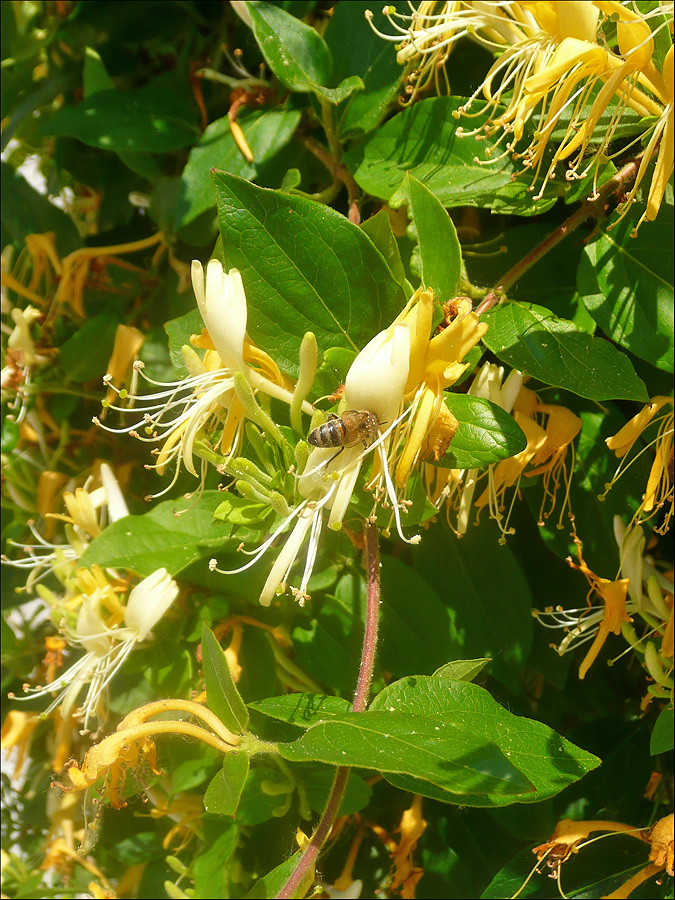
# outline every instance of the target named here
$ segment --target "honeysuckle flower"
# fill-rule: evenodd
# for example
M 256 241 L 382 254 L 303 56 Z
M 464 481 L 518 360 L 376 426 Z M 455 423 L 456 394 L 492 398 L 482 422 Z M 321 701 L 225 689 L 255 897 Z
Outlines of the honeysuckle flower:
M 293 400 L 292 386 L 269 356 L 252 343 L 246 332 L 247 316 L 246 298 L 240 273 L 235 269 L 225 272 L 220 261 L 211 259 L 204 274 L 202 264 L 196 260 L 192 263 L 192 282 L 199 309 L 207 330 L 192 340 L 193 345 L 206 350 L 203 360 L 189 347 L 183 348 L 184 361 L 190 373 L 188 378 L 172 383 L 161 383 L 146 375 L 140 363 L 134 365 L 144 379 L 159 390 L 142 396 L 120 391 L 107 375 L 104 380 L 123 399 L 130 400 L 143 415 L 143 420 L 129 427 L 113 428 L 103 425 L 106 430 L 116 433 L 128 432 L 144 441 L 152 442 L 163 441 L 155 467 L 161 475 L 169 462 L 176 461 L 174 479 L 157 497 L 169 490 L 177 479 L 182 463 L 192 475 L 197 475 L 193 455 L 195 440 L 209 430 L 220 428 L 217 444 L 221 453 L 227 457 L 234 453 L 240 441 L 243 422 L 252 411 L 246 409 L 246 398 L 237 387 L 237 375 L 243 376 L 251 391 L 259 391 L 290 404 Z M 305 412 L 312 414 L 313 408 L 306 401 L 302 406 Z M 124 406 L 112 406 L 121 413 L 128 412 Z M 136 431 L 142 425 L 142 435 Z
M 9 400 L 9 417 L 18 423 L 23 422 L 28 410 L 29 391 L 34 370 L 48 362 L 49 355 L 39 351 L 31 334 L 31 325 L 43 318 L 42 312 L 34 306 L 30 305 L 23 309 L 12 307 L 9 314 L 14 326 L 4 325 L 2 331 L 9 334 L 5 356 L 5 364 L 0 373 L 0 386 L 3 396 Z
M 644 14 L 631 5 L 610 0 L 565 0 L 561 2 L 464 2 L 443 3 L 442 7 L 424 2 L 406 18 L 390 7 L 384 10 L 396 33 L 392 35 L 376 32 L 384 39 L 399 42 L 398 62 L 407 63 L 406 92 L 411 99 L 439 75 L 452 45 L 464 35 L 498 55 L 486 78 L 459 112 L 467 114 L 480 94 L 488 102 L 475 111 L 483 123 L 472 133 L 501 131 L 508 140 L 502 155 L 517 154 L 541 179 L 540 196 L 559 162 L 567 162 L 567 179 L 580 178 L 592 171 L 596 179 L 601 164 L 611 157 L 609 149 L 628 110 L 642 118 L 634 144 L 647 141 L 636 179 L 621 215 L 629 209 L 653 159 L 657 159 L 642 220 L 654 220 L 673 169 L 673 54 L 671 46 L 660 72 L 654 61 L 654 41 L 649 22 L 653 15 L 662 14 L 666 22 L 656 27 L 672 27 L 672 9 Z M 515 147 L 524 135 L 527 122 L 535 118 L 531 141 L 524 151 Z M 611 21 L 612 30 L 603 31 L 605 19 Z M 616 49 L 610 46 L 615 28 Z M 546 152 L 552 143 L 557 144 L 551 153 Z
M 673 514 L 673 506 L 675 493 L 673 474 L 673 449 L 674 413 L 672 409 L 657 418 L 657 414 L 666 406 L 673 407 L 673 397 L 656 396 L 635 416 L 614 435 L 606 440 L 607 447 L 614 452 L 621 461 L 611 481 L 606 486 L 605 495 L 639 454 L 629 457 L 629 453 L 637 440 L 651 423 L 657 424 L 657 434 L 640 453 L 645 452 L 650 446 L 655 446 L 655 457 L 649 475 L 645 493 L 635 517 L 636 522 L 649 521 L 659 510 L 664 509 L 664 521 L 654 530 L 663 534 L 668 530 Z
M 466 297 L 457 298 L 446 311 L 446 325 L 440 333 L 432 337 L 433 295 L 430 291 L 422 291 L 400 320 L 409 327 L 411 335 L 409 375 L 405 387 L 405 396 L 411 399 L 413 407 L 404 429 L 404 446 L 396 468 L 396 482 L 399 488 L 406 483 L 412 468 L 420 459 L 424 446 L 438 419 L 444 405 L 443 392 L 457 381 L 470 365 L 463 362 L 464 357 L 481 339 L 488 327 L 472 310 L 471 301 Z
M 88 479 L 84 487 L 62 492 L 67 514 L 61 514 L 45 511 L 46 521 L 50 523 L 61 521 L 65 523 L 66 542 L 56 543 L 50 540 L 29 521 L 29 526 L 35 540 L 34 544 L 12 542 L 13 546 L 20 548 L 26 555 L 22 558 L 11 560 L 3 556 L 3 562 L 12 566 L 30 570 L 24 590 L 30 591 L 48 574 L 53 573 L 63 583 L 92 539 L 97 536 L 106 525 L 128 515 L 128 509 L 117 480 L 110 466 L 102 461 L 99 470 L 101 486 L 93 489 L 93 477 Z M 45 486 L 40 507 L 42 512 L 47 498 L 52 506 L 52 489 L 63 484 L 63 477 L 59 477 L 59 473 L 49 473 L 58 477 L 49 479 Z
M 44 686 L 25 689 L 31 698 L 57 694 L 44 715 L 60 706 L 61 717 L 66 718 L 71 712 L 82 721 L 84 730 L 88 731 L 89 722 L 94 715 L 103 718 L 102 701 L 107 687 L 130 653 L 139 642 L 146 640 L 150 632 L 177 597 L 179 588 L 163 567 L 151 574 L 132 589 L 124 607 L 100 569 L 94 579 L 86 579 L 86 569 L 78 572 L 79 583 L 84 586 L 87 580 L 92 580 L 89 593 L 73 598 L 79 605 L 75 626 L 65 625 L 65 633 L 70 645 L 84 648 L 85 654 L 60 676 Z M 86 686 L 86 694 L 80 708 L 75 709 L 75 704 Z M 112 612 L 105 621 L 104 616 L 112 606 Z
M 274 563 L 260 595 L 260 604 L 268 606 L 275 594 L 284 590 L 292 568 L 304 544 L 308 542 L 304 571 L 298 588 L 291 589 L 300 604 L 304 604 L 324 522 L 323 508 L 329 509 L 328 526 L 334 529 L 341 527 L 365 457 L 368 452 L 378 451 L 381 469 L 369 488 L 379 496 L 388 496 L 392 505 L 401 536 L 400 506 L 391 477 L 384 444 L 387 439 L 387 432 L 365 450 L 361 444 L 340 450 L 316 448 L 309 454 L 304 470 L 298 479 L 298 493 L 303 498 L 254 554 L 249 562 L 234 570 L 217 570 L 217 560 L 211 560 L 210 569 L 232 574 L 243 571 L 254 565 L 287 527 L 297 519 Z M 406 325 L 396 324 L 376 335 L 356 357 L 346 377 L 344 396 L 345 408 L 368 410 L 376 415 L 380 423 L 390 423 L 389 430 L 393 429 L 398 417 L 408 376 L 410 353 L 410 330 Z
M 580 540 L 575 536 L 578 564 L 567 558 L 570 565 L 584 574 L 589 584 L 588 607 L 584 609 L 547 608 L 543 613 L 536 610 L 532 612 L 544 627 L 563 629 L 568 633 L 556 648 L 560 656 L 591 641 L 591 646 L 580 665 L 579 677 L 583 679 L 611 633 L 622 636 L 642 660 L 655 684 L 649 686 L 649 695 L 666 696 L 673 686 L 671 649 L 673 624 L 672 589 L 672 585 L 653 565 L 649 557 L 644 557 L 645 539 L 643 530 L 639 525 L 626 529 L 619 516 L 614 518 L 614 530 L 620 554 L 620 568 L 616 579 L 603 578 L 591 570 L 584 560 Z M 639 638 L 632 624 L 639 617 L 647 627 L 647 631 Z M 593 605 L 589 600 L 596 594 L 602 601 L 600 605 Z M 656 645 L 657 639 L 661 646 L 660 651 Z
M 447 505 L 448 524 L 460 535 L 466 533 L 475 492 L 478 484 L 482 477 L 486 477 L 488 482 L 487 496 L 494 498 L 494 504 L 490 504 L 490 514 L 496 520 L 505 534 L 508 529 L 508 520 L 502 528 L 500 505 L 497 499 L 502 483 L 502 473 L 497 471 L 497 466 L 490 465 L 484 474 L 480 469 L 456 470 L 427 466 L 426 476 L 429 497 L 438 509 L 444 501 Z M 486 362 L 477 372 L 468 390 L 470 395 L 487 399 L 498 405 L 510 414 L 523 384 L 522 373 L 514 369 L 504 379 L 504 369 L 494 364 Z M 457 518 L 454 524 L 450 517 L 451 508 L 457 508 Z
M 172 733 L 200 740 L 224 754 L 239 746 L 239 737 L 231 733 L 221 721 L 206 707 L 191 700 L 168 699 L 152 702 L 133 711 L 121 721 L 114 732 L 89 749 L 81 765 L 74 761 L 69 764 L 66 773 L 70 783 L 58 785 L 66 792 L 85 791 L 85 809 L 86 827 L 80 850 L 83 854 L 95 844 L 100 814 L 100 804 L 92 794 L 98 780 L 102 779 L 102 792 L 114 808 L 121 808 L 127 804 L 123 794 L 129 771 L 144 766 L 159 776 L 153 736 Z M 200 720 L 204 725 L 196 725 L 193 721 L 170 720 L 150 721 L 155 716 L 168 713 L 181 713 Z

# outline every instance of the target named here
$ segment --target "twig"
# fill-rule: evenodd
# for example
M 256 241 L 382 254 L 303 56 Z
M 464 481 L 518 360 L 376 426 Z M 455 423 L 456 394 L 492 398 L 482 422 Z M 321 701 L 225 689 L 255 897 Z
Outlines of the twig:
M 530 269 L 545 255 L 589 218 L 601 216 L 606 199 L 613 193 L 622 188 L 625 183 L 635 178 L 640 161 L 639 156 L 627 164 L 601 187 L 596 196 L 585 201 L 579 209 L 538 245 L 515 264 L 488 293 L 476 309 L 476 314 L 480 315 L 491 309 L 503 299 L 505 293 Z

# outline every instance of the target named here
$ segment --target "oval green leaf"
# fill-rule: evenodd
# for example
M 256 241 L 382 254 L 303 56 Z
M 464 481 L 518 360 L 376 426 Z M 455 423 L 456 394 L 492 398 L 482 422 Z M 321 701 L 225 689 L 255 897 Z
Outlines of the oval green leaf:
M 483 340 L 487 347 L 501 360 L 549 385 L 562 388 L 580 396 L 594 400 L 625 399 L 646 402 L 648 398 L 646 387 L 636 373 L 628 358 L 607 341 L 593 336 L 575 326 L 571 321 L 559 318 L 544 307 L 533 304 L 505 302 L 485 315 L 490 327 Z

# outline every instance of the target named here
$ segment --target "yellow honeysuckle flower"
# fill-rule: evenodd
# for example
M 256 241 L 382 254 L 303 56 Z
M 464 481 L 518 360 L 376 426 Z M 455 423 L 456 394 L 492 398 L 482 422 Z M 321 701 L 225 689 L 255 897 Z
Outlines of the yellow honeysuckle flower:
M 589 584 L 588 607 L 581 609 L 548 608 L 542 612 L 534 609 L 533 614 L 545 628 L 563 628 L 567 633 L 557 648 L 560 656 L 591 641 L 591 646 L 580 665 L 579 677 L 584 678 L 610 634 L 621 635 L 639 657 L 653 681 L 648 690 L 649 696 L 668 697 L 673 690 L 672 659 L 672 585 L 644 554 L 646 539 L 641 526 L 625 527 L 618 515 L 614 520 L 614 531 L 620 554 L 620 568 L 615 579 L 604 578 L 593 572 L 584 560 L 580 541 L 574 532 L 574 538 L 577 548 L 578 563 L 567 560 L 570 565 L 583 573 Z M 643 620 L 648 631 L 640 638 L 631 624 L 638 616 Z M 595 593 L 601 600 L 600 605 L 592 605 L 590 601 Z
M 421 291 L 398 320 L 409 327 L 411 333 L 409 374 L 405 389 L 405 397 L 412 398 L 413 406 L 409 421 L 404 428 L 404 446 L 396 468 L 396 483 L 399 488 L 406 484 L 412 468 L 420 459 L 423 446 L 438 418 L 443 402 L 443 391 L 457 381 L 469 366 L 462 359 L 480 340 L 489 327 L 472 312 L 471 301 L 467 298 L 457 298 L 453 310 L 448 313 L 447 326 L 437 335 L 430 339 L 433 311 L 433 294 L 429 291 Z
M 657 12 L 664 16 L 672 31 L 673 8 L 643 14 L 632 5 L 611 0 L 563 0 L 483 3 L 467 0 L 442 4 L 420 3 L 410 16 L 400 15 L 391 6 L 384 11 L 396 33 L 390 36 L 374 29 L 382 39 L 399 42 L 398 62 L 407 64 L 406 92 L 410 100 L 438 78 L 453 44 L 465 36 L 498 55 L 482 83 L 457 114 L 467 114 L 481 93 L 488 104 L 475 111 L 483 123 L 472 133 L 501 131 L 508 139 L 502 155 L 517 155 L 541 182 L 539 198 L 559 162 L 567 161 L 567 179 L 580 178 L 592 171 L 596 179 L 601 165 L 611 157 L 610 148 L 626 110 L 632 110 L 645 120 L 635 144 L 648 137 L 634 184 L 620 215 L 628 212 L 652 160 L 656 158 L 645 211 L 638 223 L 656 218 L 673 166 L 673 47 L 669 49 L 660 72 L 654 61 L 654 43 L 650 20 Z M 531 118 L 536 117 L 531 143 L 524 151 L 516 146 Z M 611 20 L 617 48 L 611 47 L 603 30 L 605 18 Z M 557 145 L 552 155 L 546 152 L 553 140 Z M 566 122 L 562 138 L 555 135 Z M 457 134 L 469 133 L 458 127 Z M 547 158 L 546 171 L 540 169 Z
M 661 509 L 665 512 L 664 519 L 660 526 L 655 529 L 658 533 L 664 533 L 668 530 L 673 514 L 673 506 L 675 493 L 672 470 L 674 422 L 675 418 L 673 409 L 656 419 L 657 414 L 666 406 L 673 406 L 673 397 L 656 396 L 614 435 L 606 439 L 606 444 L 621 461 L 611 481 L 606 486 L 605 495 L 626 470 L 637 456 L 628 459 L 628 454 L 637 440 L 652 422 L 657 426 L 657 433 L 647 446 L 655 446 L 655 457 L 651 468 L 642 502 L 635 516 L 635 522 L 647 521 Z

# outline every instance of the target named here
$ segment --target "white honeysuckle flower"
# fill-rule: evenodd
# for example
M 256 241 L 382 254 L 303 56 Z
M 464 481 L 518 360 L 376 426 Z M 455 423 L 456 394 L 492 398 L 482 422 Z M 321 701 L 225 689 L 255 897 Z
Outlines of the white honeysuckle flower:
M 60 706 L 64 719 L 71 713 L 85 686 L 86 694 L 80 707 L 74 710 L 74 715 L 82 721 L 84 732 L 88 731 L 92 717 L 100 714 L 101 706 L 107 686 L 122 666 L 129 654 L 139 642 L 146 640 L 150 631 L 159 621 L 176 598 L 179 591 L 178 585 L 171 579 L 166 569 L 162 568 L 151 574 L 131 590 L 124 612 L 124 625 L 107 626 L 102 617 L 101 590 L 96 590 L 82 598 L 75 627 L 64 629 L 69 644 L 83 648 L 87 652 L 51 684 L 35 688 L 25 687 L 28 696 L 15 699 L 31 699 L 58 693 L 46 711 L 45 715 Z
M 380 496 L 387 495 L 393 508 L 400 536 L 406 540 L 401 531 L 400 505 L 392 479 L 385 445 L 399 420 L 409 369 L 410 331 L 407 325 L 395 324 L 374 337 L 355 359 L 346 377 L 344 400 L 347 408 L 366 410 L 375 414 L 381 424 L 389 427 L 366 449 L 360 444 L 337 451 L 333 448 L 314 448 L 309 455 L 304 471 L 298 479 L 298 490 L 303 500 L 254 554 L 250 561 L 238 569 L 226 571 L 218 569 L 216 560 L 211 560 L 210 567 L 225 574 L 236 574 L 254 565 L 283 531 L 297 518 L 294 526 L 270 571 L 260 596 L 260 603 L 268 607 L 276 593 L 284 591 L 296 558 L 307 541 L 308 545 L 305 565 L 299 587 L 291 590 L 302 606 L 307 596 L 307 588 L 318 550 L 318 543 L 323 524 L 323 508 L 330 509 L 329 527 L 340 528 L 359 475 L 364 456 L 376 449 L 380 458 L 380 470 L 369 487 Z
M 178 587 L 164 567 L 157 570 L 133 588 L 129 596 L 124 615 L 125 625 L 136 634 L 135 640 L 140 641 L 145 640 L 148 634 L 175 600 L 178 593 Z
M 205 270 L 198 260 L 193 261 L 191 270 L 193 287 L 200 312 L 208 333 L 192 339 L 194 344 L 206 350 L 203 361 L 189 345 L 183 348 L 184 362 L 190 373 L 189 377 L 170 383 L 158 382 L 143 372 L 143 363 L 135 363 L 136 371 L 157 390 L 143 396 L 118 390 L 106 377 L 106 384 L 143 414 L 143 418 L 130 426 L 112 428 L 95 418 L 94 422 L 112 433 L 129 433 L 141 440 L 152 443 L 163 442 L 155 467 L 161 475 L 169 462 L 176 461 L 173 479 L 156 497 L 169 491 L 178 477 L 182 464 L 193 476 L 198 476 L 193 455 L 195 441 L 207 428 L 222 425 L 222 435 L 218 441 L 218 449 L 227 457 L 235 453 L 239 445 L 247 411 L 235 389 L 235 375 L 240 372 L 254 391 L 260 391 L 291 405 L 293 397 L 292 386 L 268 355 L 253 344 L 247 336 L 247 303 L 241 275 L 235 268 L 225 272 L 220 261 L 211 259 Z M 127 407 L 105 404 L 123 414 L 129 414 Z M 311 415 L 314 409 L 305 401 L 302 410 Z

